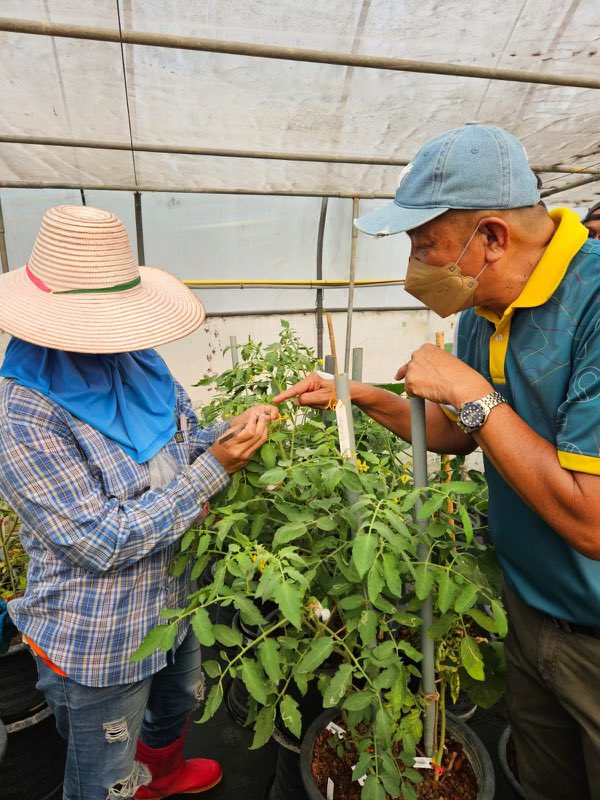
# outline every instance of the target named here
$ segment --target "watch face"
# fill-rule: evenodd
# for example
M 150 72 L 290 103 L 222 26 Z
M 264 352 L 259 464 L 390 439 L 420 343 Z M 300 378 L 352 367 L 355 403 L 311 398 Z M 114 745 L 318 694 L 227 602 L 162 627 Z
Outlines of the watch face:
M 478 402 L 466 402 L 460 410 L 460 420 L 464 426 L 470 429 L 477 429 L 482 425 L 485 419 L 485 411 Z

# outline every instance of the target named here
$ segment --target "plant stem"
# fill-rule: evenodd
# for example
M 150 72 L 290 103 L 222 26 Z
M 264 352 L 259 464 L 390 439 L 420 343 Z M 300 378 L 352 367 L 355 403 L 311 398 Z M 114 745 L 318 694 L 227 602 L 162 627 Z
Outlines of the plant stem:
M 435 762 L 439 766 L 441 766 L 444 752 L 446 731 L 446 706 L 445 702 L 446 688 L 446 683 L 444 678 L 442 678 L 440 688 L 439 711 L 440 726 L 439 739 L 439 747 Z M 435 782 L 439 781 L 440 774 L 437 770 L 435 773 Z

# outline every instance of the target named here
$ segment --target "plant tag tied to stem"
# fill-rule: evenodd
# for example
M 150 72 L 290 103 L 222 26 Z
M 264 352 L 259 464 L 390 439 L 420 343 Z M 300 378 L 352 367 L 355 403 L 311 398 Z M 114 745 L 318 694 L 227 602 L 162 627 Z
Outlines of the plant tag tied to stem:
M 326 726 L 326 730 L 338 736 L 339 739 L 341 740 L 345 738 L 346 731 L 341 727 L 333 722 L 331 722 Z
M 334 800 L 334 784 L 330 777 L 327 781 L 326 800 Z
M 367 778 L 367 774 L 365 774 L 360 778 L 356 779 L 360 786 L 363 787 L 366 782 Z M 355 769 L 356 765 L 355 765 L 351 767 L 353 774 Z
M 414 757 L 414 768 L 419 769 L 433 769 L 433 765 L 431 757 Z
M 340 450 L 343 458 L 349 457 L 352 452 L 347 410 L 343 401 L 339 399 L 335 407 L 336 418 L 337 422 L 339 437 Z

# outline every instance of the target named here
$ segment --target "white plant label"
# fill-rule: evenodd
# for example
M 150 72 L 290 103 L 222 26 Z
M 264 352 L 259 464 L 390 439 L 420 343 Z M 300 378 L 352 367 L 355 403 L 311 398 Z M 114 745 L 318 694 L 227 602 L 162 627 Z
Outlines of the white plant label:
M 326 730 L 338 736 L 339 739 L 344 739 L 346 732 L 342 727 L 333 722 L 331 722 L 326 726 Z
M 327 784 L 327 793 L 326 800 L 334 800 L 334 784 L 330 777 L 329 779 L 328 777 Z
M 367 775 L 365 773 L 361 778 L 357 779 L 355 779 L 359 784 L 361 787 L 365 784 L 367 779 Z M 351 767 L 353 774 L 356 767 L 356 765 L 355 765 Z
M 432 769 L 433 767 L 432 759 L 428 757 L 415 757 L 414 762 L 414 767 L 417 769 Z
M 342 457 L 347 457 L 351 452 L 351 447 L 348 417 L 345 404 L 339 399 L 335 408 L 337 424 L 338 428 L 340 449 Z

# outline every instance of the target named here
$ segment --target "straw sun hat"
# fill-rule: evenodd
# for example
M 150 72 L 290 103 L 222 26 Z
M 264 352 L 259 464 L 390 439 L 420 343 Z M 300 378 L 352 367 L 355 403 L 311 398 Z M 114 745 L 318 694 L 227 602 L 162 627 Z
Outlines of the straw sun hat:
M 62 205 L 49 209 L 44 215 L 28 265 L 0 276 L 0 330 L 34 344 L 67 351 L 85 353 L 114 353 L 145 349 L 182 338 L 200 326 L 205 318 L 204 307 L 191 291 L 175 277 L 160 269 L 137 266 L 124 225 L 113 213 L 87 206 Z

